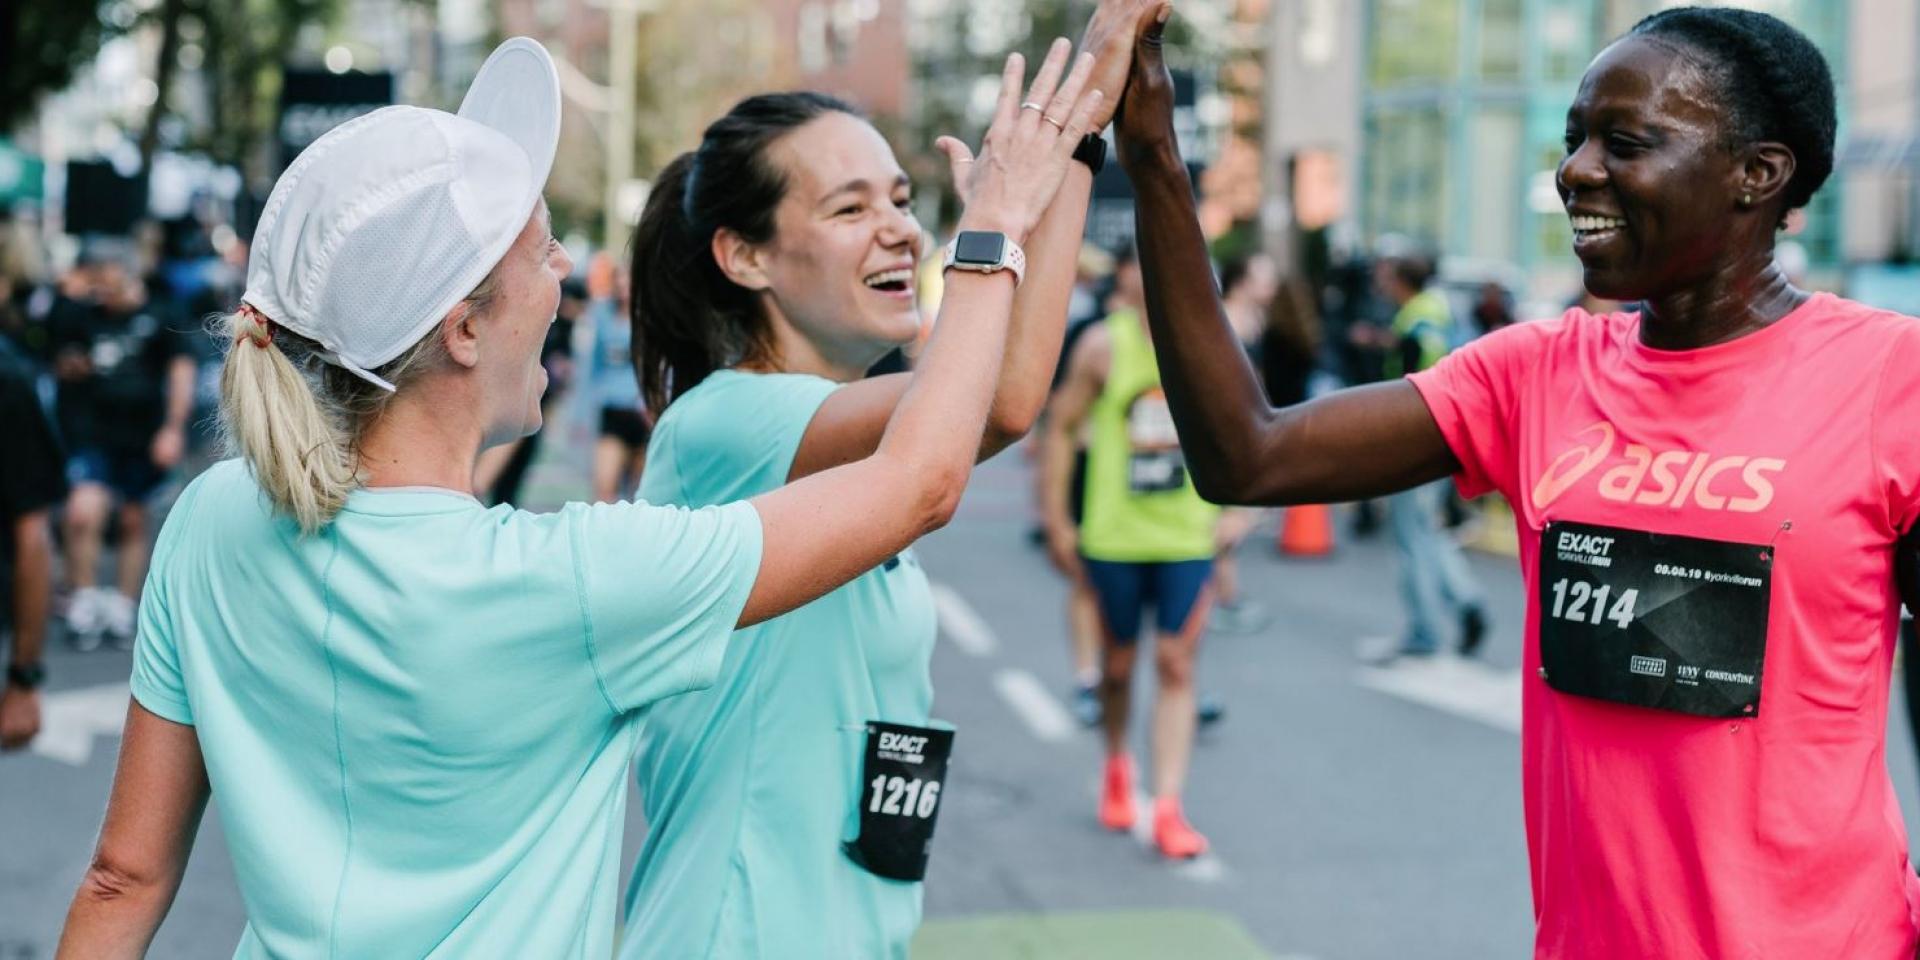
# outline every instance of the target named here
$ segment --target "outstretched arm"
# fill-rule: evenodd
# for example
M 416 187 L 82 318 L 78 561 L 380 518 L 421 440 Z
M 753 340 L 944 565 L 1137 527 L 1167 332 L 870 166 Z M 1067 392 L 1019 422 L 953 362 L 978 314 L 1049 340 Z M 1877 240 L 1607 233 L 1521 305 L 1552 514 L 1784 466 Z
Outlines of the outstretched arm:
M 872 456 L 810 476 L 752 499 L 764 529 L 760 569 L 738 624 L 748 626 L 805 604 L 877 565 L 951 518 L 972 468 L 1006 346 L 1014 284 L 1006 270 L 986 275 L 951 272 L 939 323 Z M 1001 232 L 1016 243 L 1024 240 L 1052 201 L 1079 135 L 1086 130 L 1102 95 L 1096 90 L 1083 91 L 1093 60 L 1084 55 L 1057 91 L 1039 83 L 1028 95 L 1048 112 L 1019 109 L 1021 60 L 1011 56 L 984 155 L 967 171 L 972 183 L 963 228 Z M 1065 117 L 1058 129 L 1040 117 Z
M 1059 355 L 1092 185 L 1092 172 L 1083 164 L 1071 164 L 1055 197 L 1024 246 L 1028 264 L 1027 278 L 1016 292 L 1004 360 L 977 460 L 986 460 L 1028 433 L 1047 402 L 1048 389 Z M 871 455 L 911 379 L 909 375 L 896 374 L 855 382 L 835 391 L 821 406 L 808 425 L 789 472 L 788 482 Z M 1090 133 L 1105 129 L 1127 81 L 1135 33 L 1152 16 L 1155 0 L 1101 0 L 1081 41 L 1081 52 L 1095 57 L 1086 86 L 1103 94 L 1090 120 Z M 1064 41 L 1056 41 L 1035 82 L 1058 82 L 1069 51 Z M 963 154 L 956 170 L 956 186 L 964 190 L 965 169 L 974 159 Z M 964 145 L 943 143 L 943 148 L 965 150 Z
M 131 702 L 107 814 L 93 858 L 73 899 L 56 955 L 60 960 L 99 960 L 143 957 L 178 889 L 210 791 L 194 728 L 160 718 L 136 702 Z
M 1195 484 L 1206 500 L 1232 504 L 1282 504 L 1347 500 L 1382 494 L 1446 476 L 1459 467 L 1420 394 L 1406 381 L 1353 388 L 1297 406 L 1276 409 L 1270 405 L 1225 315 L 1214 280 L 1189 181 L 1172 126 L 1172 84 L 1161 56 L 1160 34 L 1171 5 L 1138 36 L 1131 75 L 1116 123 L 1119 157 L 1135 187 L 1137 235 L 1147 306 L 1163 383 Z

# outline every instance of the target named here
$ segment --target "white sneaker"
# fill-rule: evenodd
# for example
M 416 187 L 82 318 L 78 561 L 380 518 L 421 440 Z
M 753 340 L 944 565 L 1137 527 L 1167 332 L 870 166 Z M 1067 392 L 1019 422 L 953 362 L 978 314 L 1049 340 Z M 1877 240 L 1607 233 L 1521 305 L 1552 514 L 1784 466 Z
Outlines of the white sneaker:
M 109 641 L 118 649 L 130 649 L 135 635 L 136 608 L 132 600 L 118 591 L 109 589 L 102 591 L 101 602 L 104 631 Z
M 64 620 L 69 642 L 77 651 L 88 652 L 97 649 L 101 643 L 101 634 L 105 627 L 104 591 L 97 587 L 82 587 L 75 590 L 69 600 Z

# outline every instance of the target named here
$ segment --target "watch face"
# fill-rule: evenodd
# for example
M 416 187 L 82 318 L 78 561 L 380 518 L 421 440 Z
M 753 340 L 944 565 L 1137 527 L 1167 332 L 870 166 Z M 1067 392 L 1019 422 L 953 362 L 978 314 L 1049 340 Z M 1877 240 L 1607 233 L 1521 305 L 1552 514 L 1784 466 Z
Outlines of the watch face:
M 956 236 L 954 258 L 957 263 L 971 265 L 997 265 L 1001 262 L 1005 244 L 1005 235 L 995 232 L 963 231 Z

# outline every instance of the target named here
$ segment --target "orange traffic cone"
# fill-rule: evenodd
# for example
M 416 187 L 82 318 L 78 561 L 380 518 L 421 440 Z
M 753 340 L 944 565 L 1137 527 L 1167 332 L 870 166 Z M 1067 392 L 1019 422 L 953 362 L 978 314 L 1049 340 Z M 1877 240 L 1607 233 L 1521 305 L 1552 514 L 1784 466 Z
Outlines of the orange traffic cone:
M 1326 556 L 1334 550 L 1331 508 L 1325 504 L 1307 504 L 1286 508 L 1283 514 L 1276 547 L 1283 554 L 1293 556 Z

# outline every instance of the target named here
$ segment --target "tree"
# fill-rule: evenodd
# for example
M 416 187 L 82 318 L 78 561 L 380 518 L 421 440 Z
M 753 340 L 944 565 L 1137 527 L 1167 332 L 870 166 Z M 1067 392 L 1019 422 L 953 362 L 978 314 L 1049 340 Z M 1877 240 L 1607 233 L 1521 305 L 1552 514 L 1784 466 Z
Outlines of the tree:
M 903 153 L 902 161 L 915 183 L 938 184 L 948 180 L 947 161 L 931 147 L 937 136 L 953 134 L 973 144 L 985 129 L 996 101 L 1000 72 L 1008 53 L 1021 52 L 1030 78 L 1055 37 L 1066 37 L 1077 43 L 1099 0 L 926 0 L 908 5 L 917 9 L 911 35 L 914 48 L 915 111 L 896 145 Z M 1178 67 L 1213 52 L 1218 43 L 1193 28 L 1196 15 L 1216 21 L 1222 0 L 1199 0 L 1181 5 L 1166 31 L 1168 61 Z M 949 223 L 958 213 L 957 198 L 949 193 L 941 196 L 940 221 Z
M 35 0 L 5 0 L 0 3 L 0 133 L 9 130 L 34 114 L 41 96 L 64 89 L 80 68 L 92 59 L 103 40 L 116 30 L 104 17 L 104 5 L 98 0 L 39 2 Z
M 272 176 L 265 148 L 272 138 L 283 68 L 294 53 L 300 31 L 309 24 L 329 22 L 339 10 L 339 0 L 181 0 L 187 4 L 186 15 L 203 30 L 210 124 L 186 145 L 200 149 L 217 162 L 239 166 L 251 181 L 260 182 Z M 167 102 L 163 100 L 156 104 L 156 115 Z

